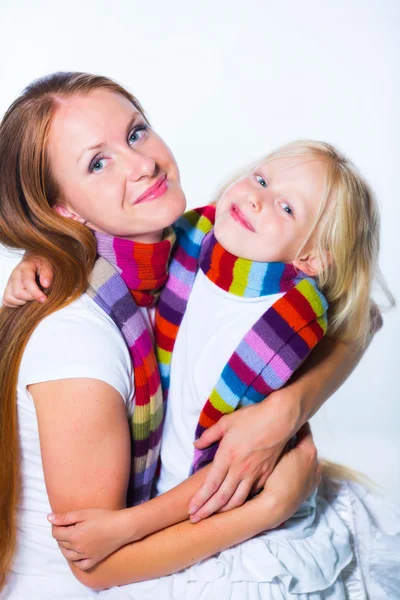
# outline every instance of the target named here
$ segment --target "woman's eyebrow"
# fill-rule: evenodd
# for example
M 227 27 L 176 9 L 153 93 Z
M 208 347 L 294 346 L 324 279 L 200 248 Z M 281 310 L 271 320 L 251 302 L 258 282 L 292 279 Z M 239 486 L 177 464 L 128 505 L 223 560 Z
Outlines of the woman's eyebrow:
M 99 143 L 89 146 L 83 149 L 77 160 L 78 164 L 86 152 L 90 151 L 102 149 L 106 144 L 106 142 L 99 142 Z M 135 122 L 140 115 L 140 113 L 134 113 L 127 126 L 126 131 L 126 136 L 128 136 Z
M 77 162 L 78 164 L 84 155 L 86 153 L 89 151 L 96 150 L 100 149 L 106 145 L 106 143 L 104 142 L 100 142 L 100 143 L 87 147 L 82 151 L 77 160 Z

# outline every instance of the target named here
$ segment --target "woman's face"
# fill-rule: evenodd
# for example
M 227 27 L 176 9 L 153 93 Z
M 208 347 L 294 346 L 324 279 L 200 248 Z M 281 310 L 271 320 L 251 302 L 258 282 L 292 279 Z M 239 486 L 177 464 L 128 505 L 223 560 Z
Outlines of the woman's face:
M 164 228 L 172 224 L 184 212 L 186 201 L 181 187 L 178 167 L 170 150 L 157 134 L 148 126 L 144 118 L 125 97 L 111 91 L 99 89 L 85 95 L 78 95 L 62 99 L 51 124 L 48 145 L 48 150 L 51 167 L 60 190 L 61 197 L 57 199 L 55 210 L 64 216 L 78 221 L 95 230 L 136 241 L 151 242 L 160 240 Z
M 215 230 L 216 239 L 230 252 L 239 257 L 262 262 L 281 262 L 290 263 L 296 261 L 298 253 L 309 234 L 314 223 L 323 192 L 327 170 L 326 163 L 318 157 L 309 154 L 300 156 L 276 159 L 260 164 L 248 175 L 243 177 L 231 185 L 224 193 L 217 204 Z M 304 248 L 304 254 L 310 253 L 311 248 Z

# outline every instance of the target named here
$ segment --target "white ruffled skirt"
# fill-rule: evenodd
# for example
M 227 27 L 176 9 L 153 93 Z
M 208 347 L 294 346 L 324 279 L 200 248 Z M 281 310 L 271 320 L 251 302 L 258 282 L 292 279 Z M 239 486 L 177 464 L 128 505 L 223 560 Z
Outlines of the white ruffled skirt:
M 383 499 L 367 491 L 363 486 L 347 481 L 336 483 L 330 480 L 324 482 L 313 496 L 305 502 L 296 514 L 280 528 L 260 535 L 171 576 L 112 589 L 102 593 L 104 600 L 261 600 L 393 600 L 400 599 L 400 512 Z
M 357 484 L 348 481 L 336 482 L 325 480 L 318 490 L 291 519 L 278 529 L 265 533 L 170 576 L 114 588 L 97 593 L 81 586 L 71 574 L 65 577 L 52 577 L 52 573 L 22 576 L 18 576 L 5 591 L 5 600 L 94 600 L 339 600 L 400 600 L 400 512 L 383 499 Z

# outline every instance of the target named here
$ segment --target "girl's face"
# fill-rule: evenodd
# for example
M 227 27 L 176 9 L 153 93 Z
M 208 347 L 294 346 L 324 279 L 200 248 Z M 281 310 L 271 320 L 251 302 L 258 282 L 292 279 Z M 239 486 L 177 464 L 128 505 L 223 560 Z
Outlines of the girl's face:
M 295 263 L 302 270 L 308 272 L 305 264 L 311 257 L 312 248 L 306 247 L 302 250 L 301 257 L 303 263 L 296 262 L 297 254 L 310 232 L 314 223 L 323 192 L 327 171 L 326 163 L 320 158 L 311 154 L 277 159 L 260 164 L 248 175 L 243 177 L 231 185 L 223 194 L 216 206 L 215 236 L 222 246 L 234 255 L 254 261 Z
M 151 242 L 160 240 L 164 228 L 172 224 L 184 212 L 186 201 L 181 186 L 178 168 L 172 153 L 163 141 L 147 124 L 144 118 L 125 97 L 111 91 L 99 89 L 88 94 L 62 99 L 52 122 L 48 142 L 48 150 L 51 167 L 61 192 L 54 209 L 64 216 L 81 222 L 95 230 L 136 241 Z

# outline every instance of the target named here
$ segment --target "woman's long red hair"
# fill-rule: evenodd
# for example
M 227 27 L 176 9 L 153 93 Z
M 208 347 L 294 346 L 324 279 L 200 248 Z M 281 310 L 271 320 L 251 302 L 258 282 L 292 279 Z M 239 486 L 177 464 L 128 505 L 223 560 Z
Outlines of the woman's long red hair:
M 78 297 L 86 290 L 89 276 L 96 257 L 96 247 L 93 235 L 85 226 L 60 216 L 52 208 L 60 195 L 55 174 L 51 173 L 46 153 L 46 145 L 51 122 L 61 99 L 74 95 L 87 94 L 96 89 L 102 88 L 123 95 L 143 114 L 143 110 L 137 100 L 123 88 L 108 78 L 82 73 L 56 73 L 31 83 L 8 109 L 0 125 L 0 243 L 10 248 L 25 250 L 48 259 L 54 271 L 54 279 L 45 304 L 32 302 L 18 309 L 1 308 L 0 313 L 0 590 L 4 587 L 11 566 L 16 544 L 16 512 L 21 485 L 19 464 L 16 389 L 21 358 L 28 339 L 41 320 Z

